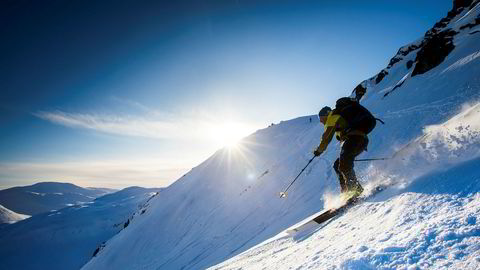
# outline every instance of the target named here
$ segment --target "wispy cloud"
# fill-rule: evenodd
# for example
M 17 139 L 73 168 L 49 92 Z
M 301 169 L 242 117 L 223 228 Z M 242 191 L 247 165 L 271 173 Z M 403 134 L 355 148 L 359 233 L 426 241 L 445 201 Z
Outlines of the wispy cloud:
M 219 114 L 208 113 L 204 111 L 192 111 L 188 114 L 176 115 L 152 109 L 139 103 L 131 101 L 122 101 L 123 103 L 128 102 L 130 107 L 134 107 L 140 114 L 131 115 L 119 114 L 77 113 L 70 113 L 58 110 L 56 111 L 42 111 L 34 113 L 35 116 L 47 121 L 60 125 L 72 128 L 86 129 L 104 133 L 126 136 L 131 136 L 162 139 L 187 140 L 195 142 L 211 142 L 214 146 L 219 137 L 215 135 L 230 130 L 232 125 L 229 121 L 233 121 Z M 235 122 L 234 124 L 239 137 L 243 137 L 248 135 L 258 129 L 252 124 Z
M 72 113 L 68 113 L 60 111 L 46 112 L 41 111 L 33 115 L 53 123 L 73 128 L 81 128 L 93 130 L 106 133 L 130 136 L 135 136 L 153 138 L 179 138 L 184 137 L 184 134 L 194 135 L 190 133 L 186 133 L 187 130 L 196 129 L 191 125 L 195 126 L 195 123 L 175 122 L 167 120 L 158 120 L 149 118 L 132 116 L 124 116 L 104 115 L 94 114 Z

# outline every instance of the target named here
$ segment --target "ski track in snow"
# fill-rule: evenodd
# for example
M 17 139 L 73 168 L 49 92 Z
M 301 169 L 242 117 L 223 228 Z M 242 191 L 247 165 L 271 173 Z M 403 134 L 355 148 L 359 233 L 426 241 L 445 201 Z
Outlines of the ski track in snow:
M 457 69 L 475 60 L 479 57 L 480 57 L 480 51 L 478 51 L 476 52 L 471 54 L 457 61 L 453 64 L 448 67 L 441 72 L 443 73 Z
M 472 98 L 472 100 L 480 100 L 480 94 L 478 90 L 480 87 L 480 83 L 475 83 L 472 85 L 470 85 L 456 89 L 456 94 L 439 100 L 431 101 L 430 102 L 395 111 L 388 111 L 381 117 L 387 119 L 392 119 L 404 117 L 417 113 L 429 113 L 433 110 L 438 113 L 442 115 L 447 115 L 451 114 L 451 108 L 460 106 L 461 104 L 465 102 L 465 96 L 468 96 Z

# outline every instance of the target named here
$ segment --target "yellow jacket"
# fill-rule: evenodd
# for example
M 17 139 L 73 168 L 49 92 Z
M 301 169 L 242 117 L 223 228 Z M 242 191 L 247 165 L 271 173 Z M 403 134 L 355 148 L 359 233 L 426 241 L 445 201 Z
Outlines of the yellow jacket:
M 347 123 L 345 119 L 338 114 L 333 114 L 333 111 L 328 114 L 327 119 L 324 126 L 324 131 L 320 144 L 318 148 L 319 151 L 324 152 L 331 141 L 333 137 L 334 134 L 336 134 L 337 139 L 342 142 L 343 136 L 342 131 L 344 131 L 348 124 Z
M 332 110 L 327 117 L 327 120 L 324 126 L 324 131 L 321 142 L 318 148 L 319 151 L 324 152 L 328 146 L 332 139 L 334 134 L 339 141 L 343 141 L 347 139 L 347 135 L 360 135 L 365 136 L 365 133 L 357 130 L 353 130 L 346 133 L 345 132 L 348 126 L 348 124 L 346 120 L 338 114 L 333 114 Z

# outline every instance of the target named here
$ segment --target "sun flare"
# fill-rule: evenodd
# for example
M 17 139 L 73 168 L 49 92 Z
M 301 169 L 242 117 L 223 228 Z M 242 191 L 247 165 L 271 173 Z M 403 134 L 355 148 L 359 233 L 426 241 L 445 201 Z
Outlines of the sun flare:
M 215 141 L 220 147 L 235 148 L 238 144 L 240 140 L 251 133 L 251 130 L 245 125 L 240 123 L 234 122 L 224 122 L 213 128 L 212 136 Z

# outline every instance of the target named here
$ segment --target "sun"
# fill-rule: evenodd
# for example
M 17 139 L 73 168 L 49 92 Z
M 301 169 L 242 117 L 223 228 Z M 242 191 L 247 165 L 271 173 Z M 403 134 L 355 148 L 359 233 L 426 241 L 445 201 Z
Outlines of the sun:
M 212 132 L 212 136 L 215 141 L 220 147 L 235 148 L 238 144 L 240 140 L 251 133 L 251 129 L 250 129 L 244 124 L 231 121 L 227 121 L 229 122 L 224 122 L 219 124 L 214 128 Z

